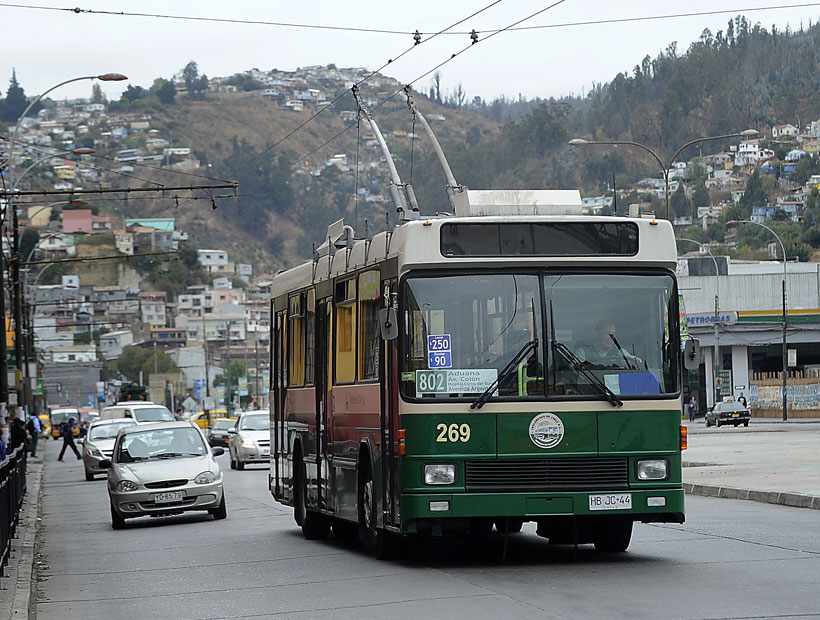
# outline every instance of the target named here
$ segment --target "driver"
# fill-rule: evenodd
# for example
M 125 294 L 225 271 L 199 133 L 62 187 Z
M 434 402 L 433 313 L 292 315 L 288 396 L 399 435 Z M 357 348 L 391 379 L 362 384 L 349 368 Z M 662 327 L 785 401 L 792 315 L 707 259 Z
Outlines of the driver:
M 617 343 L 615 323 L 607 319 L 602 319 L 595 325 L 595 339 L 591 345 L 583 345 L 576 351 L 576 355 L 579 360 L 592 366 L 631 369 L 636 369 L 643 365 L 642 359 L 629 353 L 626 349 L 619 347 Z

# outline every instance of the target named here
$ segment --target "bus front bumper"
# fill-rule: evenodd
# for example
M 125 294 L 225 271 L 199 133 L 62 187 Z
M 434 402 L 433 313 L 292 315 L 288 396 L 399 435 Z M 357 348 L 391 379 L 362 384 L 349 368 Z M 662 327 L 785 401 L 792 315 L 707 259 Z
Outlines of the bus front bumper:
M 405 533 L 419 532 L 421 523 L 432 521 L 446 525 L 448 520 L 516 518 L 531 522 L 550 517 L 567 517 L 602 518 L 616 516 L 642 522 L 684 522 L 684 493 L 682 488 L 662 488 L 615 491 L 527 493 L 464 493 L 406 494 L 401 496 L 401 512 Z

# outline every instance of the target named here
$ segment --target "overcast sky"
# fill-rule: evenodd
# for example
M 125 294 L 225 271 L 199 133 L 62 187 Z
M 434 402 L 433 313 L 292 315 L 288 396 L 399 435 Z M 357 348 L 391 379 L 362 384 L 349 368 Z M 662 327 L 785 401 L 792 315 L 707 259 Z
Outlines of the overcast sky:
M 250 68 L 292 70 L 301 66 L 330 64 L 376 70 L 392 58 L 398 59 L 381 72 L 405 83 L 414 81 L 456 53 L 469 48 L 439 69 L 446 93 L 461 85 L 468 97 L 545 97 L 586 93 L 594 82 L 608 82 L 620 71 L 629 71 L 648 54 L 653 58 L 675 40 L 681 54 L 708 27 L 713 33 L 726 29 L 727 20 L 740 13 L 769 29 L 773 23 L 780 29 L 806 27 L 820 18 L 820 3 L 749 0 L 690 0 L 675 3 L 652 0 L 566 0 L 521 23 L 518 27 L 553 26 L 539 29 L 508 31 L 489 37 L 489 31 L 505 28 L 552 5 L 558 0 L 430 0 L 369 2 L 329 0 L 241 0 L 230 2 L 207 0 L 157 1 L 87 0 L 75 5 L 84 10 L 150 14 L 135 16 L 0 6 L 2 52 L 0 56 L 0 92 L 5 95 L 13 67 L 27 95 L 36 95 L 62 81 L 79 76 L 118 71 L 130 77 L 128 82 L 102 84 L 109 98 L 118 98 L 128 83 L 148 87 L 156 77 L 170 78 L 193 59 L 208 77 L 227 76 Z M 173 19 L 153 15 L 256 21 L 425 33 L 422 40 L 489 6 L 486 10 L 451 29 L 461 34 L 438 35 L 399 58 L 414 43 L 411 35 Z M 55 99 L 90 96 L 91 82 L 80 82 L 64 86 L 49 95 Z M 722 14 L 586 25 L 577 23 L 727 10 Z M 413 83 L 416 89 L 427 93 L 432 82 L 429 75 Z M 750 9 L 798 3 L 800 7 L 758 11 Z M 43 0 L 35 6 L 63 9 L 69 7 Z M 479 31 L 479 43 L 470 47 L 469 30 Z

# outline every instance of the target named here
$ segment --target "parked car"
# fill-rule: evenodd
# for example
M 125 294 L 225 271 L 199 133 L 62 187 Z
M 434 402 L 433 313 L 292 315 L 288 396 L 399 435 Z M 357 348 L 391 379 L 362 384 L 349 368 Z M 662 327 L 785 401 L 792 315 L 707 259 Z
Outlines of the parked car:
M 253 410 L 241 414 L 234 429 L 228 429 L 231 436 L 229 444 L 230 464 L 232 469 L 243 470 L 247 463 L 266 463 L 270 461 L 270 418 L 267 410 Z
M 229 429 L 234 428 L 236 424 L 235 420 L 225 418 L 221 418 L 214 421 L 207 434 L 208 441 L 211 446 L 220 446 L 229 447 L 229 442 L 230 436 Z
M 710 427 L 715 424 L 718 428 L 723 425 L 732 425 L 736 427 L 742 424 L 748 428 L 751 417 L 751 413 L 748 408 L 737 402 L 722 402 L 716 404 L 711 410 L 706 413 L 706 426 Z
M 109 420 L 99 420 L 94 422 L 89 426 L 82 450 L 85 473 L 85 479 L 89 481 L 93 480 L 95 475 L 108 473 L 98 464 L 104 459 L 111 459 L 115 441 L 118 431 L 122 428 L 135 425 L 136 421 L 126 418 Z
M 143 516 L 165 516 L 191 511 L 207 511 L 217 519 L 223 519 L 227 516 L 221 469 L 214 457 L 225 453 L 221 447 L 211 448 L 207 446 L 200 430 L 196 425 L 186 421 L 149 424 L 138 424 L 120 429 L 117 435 L 111 459 L 100 460 L 100 467 L 109 470 L 107 490 L 109 495 L 112 525 L 113 529 L 122 529 L 127 518 Z

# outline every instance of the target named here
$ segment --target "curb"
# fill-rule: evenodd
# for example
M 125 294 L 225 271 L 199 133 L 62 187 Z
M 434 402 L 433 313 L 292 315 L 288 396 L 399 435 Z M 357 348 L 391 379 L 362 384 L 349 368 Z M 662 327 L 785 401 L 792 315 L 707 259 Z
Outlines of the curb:
M 684 490 L 687 494 L 730 499 L 737 499 L 804 508 L 816 509 L 820 510 L 820 497 L 799 494 L 797 493 L 770 491 L 758 491 L 746 489 L 690 483 L 683 483 Z
M 36 585 L 33 572 L 37 531 L 40 508 L 40 496 L 46 463 L 42 461 L 31 468 L 27 486 L 26 496 L 20 515 L 18 530 L 23 535 L 13 543 L 13 552 L 18 558 L 15 568 L 9 567 L 9 571 L 12 581 L 10 585 L 11 595 L 11 619 L 36 618 Z

